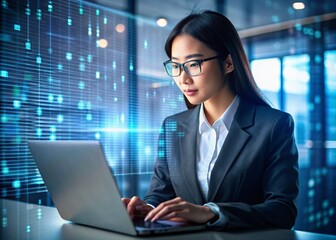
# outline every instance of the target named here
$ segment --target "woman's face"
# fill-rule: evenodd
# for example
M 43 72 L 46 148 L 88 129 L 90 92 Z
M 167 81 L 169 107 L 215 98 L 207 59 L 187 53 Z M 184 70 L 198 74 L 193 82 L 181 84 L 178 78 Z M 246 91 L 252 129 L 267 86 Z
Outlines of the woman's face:
M 225 61 L 221 63 L 217 58 L 201 63 L 202 72 L 198 75 L 193 77 L 188 76 L 183 69 L 178 77 L 174 77 L 174 80 L 182 92 L 184 94 L 191 104 L 197 105 L 204 102 L 218 102 L 225 96 L 225 92 L 229 90 L 228 84 L 224 82 L 225 73 L 228 72 L 225 66 Z M 200 41 L 187 34 L 178 35 L 173 41 L 172 46 L 172 56 L 171 60 L 181 64 L 190 60 L 196 60 L 210 58 L 218 55 L 216 52 L 208 47 Z

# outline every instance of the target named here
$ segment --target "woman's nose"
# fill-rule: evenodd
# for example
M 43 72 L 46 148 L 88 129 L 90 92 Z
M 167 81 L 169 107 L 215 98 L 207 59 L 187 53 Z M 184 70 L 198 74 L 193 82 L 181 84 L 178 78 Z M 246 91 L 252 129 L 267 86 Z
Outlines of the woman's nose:
M 183 84 L 190 84 L 192 80 L 190 77 L 182 67 L 181 72 L 181 73 L 179 77 L 180 77 L 180 83 Z

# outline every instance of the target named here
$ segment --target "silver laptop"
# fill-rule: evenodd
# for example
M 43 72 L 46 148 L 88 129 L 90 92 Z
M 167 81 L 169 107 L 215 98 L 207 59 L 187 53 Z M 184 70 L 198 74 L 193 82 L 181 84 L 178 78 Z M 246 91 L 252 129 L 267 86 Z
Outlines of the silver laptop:
M 121 195 L 111 169 L 108 165 L 101 145 L 99 141 L 28 141 L 28 145 L 46 186 L 57 209 L 62 218 L 76 223 L 135 236 L 162 233 L 166 233 L 186 231 L 191 231 L 205 229 L 205 225 L 193 225 L 170 221 L 158 221 L 154 223 L 136 220 L 136 222 L 130 218 L 124 205 L 121 200 Z

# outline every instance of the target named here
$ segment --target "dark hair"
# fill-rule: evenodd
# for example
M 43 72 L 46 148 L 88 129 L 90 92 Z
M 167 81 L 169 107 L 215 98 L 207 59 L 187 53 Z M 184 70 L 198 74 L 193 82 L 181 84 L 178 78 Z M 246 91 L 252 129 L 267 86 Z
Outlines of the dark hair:
M 234 67 L 234 71 L 229 74 L 228 79 L 231 90 L 242 98 L 263 105 L 269 105 L 254 81 L 244 49 L 239 36 L 235 28 L 228 18 L 219 13 L 211 11 L 206 11 L 198 13 L 192 13 L 180 21 L 173 29 L 167 39 L 165 46 L 165 50 L 168 57 L 171 58 L 172 43 L 176 36 L 183 34 L 187 34 L 197 39 L 202 42 L 217 53 L 222 61 L 224 61 L 230 53 Z M 192 105 L 186 98 L 184 98 L 188 108 L 192 108 L 196 105 Z

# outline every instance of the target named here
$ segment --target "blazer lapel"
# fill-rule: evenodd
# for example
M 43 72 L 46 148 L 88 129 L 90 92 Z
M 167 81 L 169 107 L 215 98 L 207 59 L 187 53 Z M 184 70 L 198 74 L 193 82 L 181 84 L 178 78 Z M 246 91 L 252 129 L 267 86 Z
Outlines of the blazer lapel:
M 180 154 L 180 159 L 182 168 L 182 172 L 185 179 L 185 182 L 187 186 L 189 191 L 193 197 L 195 201 L 193 202 L 196 204 L 204 204 L 204 199 L 201 193 L 197 177 L 196 157 L 197 141 L 197 137 L 199 117 L 199 106 L 192 111 L 192 112 L 189 118 L 185 121 L 181 123 L 181 129 L 184 136 L 179 136 Z
M 237 110 L 237 112 L 231 126 L 227 137 L 224 143 L 217 160 L 212 171 L 209 185 L 208 200 L 209 202 L 213 201 L 220 186 L 231 165 L 233 164 L 239 154 L 250 137 L 250 134 L 243 130 L 247 127 L 252 125 L 255 111 L 255 105 L 252 105 L 240 98 L 240 104 Z

